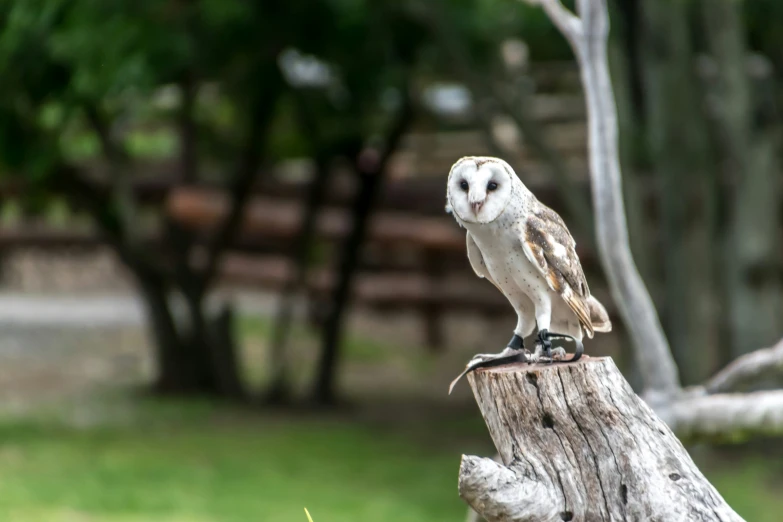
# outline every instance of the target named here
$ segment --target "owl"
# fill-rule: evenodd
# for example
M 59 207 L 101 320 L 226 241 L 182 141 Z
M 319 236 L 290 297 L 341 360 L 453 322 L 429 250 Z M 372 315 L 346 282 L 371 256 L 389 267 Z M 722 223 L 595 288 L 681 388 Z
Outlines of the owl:
M 505 161 L 490 157 L 463 157 L 451 167 L 447 184 L 447 207 L 460 226 L 466 229 L 466 246 L 468 259 L 477 276 L 488 280 L 507 298 L 517 315 L 517 323 L 507 347 L 498 354 L 478 354 L 468 364 L 465 371 L 452 383 L 451 389 L 461 376 L 477 368 L 497 365 L 515 361 L 551 361 L 564 358 L 566 352 L 561 348 L 552 349 L 552 339 L 570 339 L 576 343 L 576 351 L 571 361 L 577 360 L 583 352 L 582 339 L 584 333 L 591 339 L 595 332 L 611 332 L 611 323 L 604 306 L 591 294 L 575 249 L 575 242 L 560 216 L 542 203 L 531 193 Z M 537 328 L 534 354 L 525 350 L 524 341 Z

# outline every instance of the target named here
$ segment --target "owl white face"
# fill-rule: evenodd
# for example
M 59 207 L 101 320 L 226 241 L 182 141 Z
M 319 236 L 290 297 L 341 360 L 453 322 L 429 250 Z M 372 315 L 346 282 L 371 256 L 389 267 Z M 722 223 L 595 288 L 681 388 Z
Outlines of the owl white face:
M 512 179 L 507 164 L 501 160 L 495 158 L 475 157 L 467 157 L 459 160 L 453 165 L 449 175 L 447 190 L 447 196 L 450 207 L 459 219 L 467 223 L 473 223 L 484 224 L 492 222 L 502 214 L 512 195 Z

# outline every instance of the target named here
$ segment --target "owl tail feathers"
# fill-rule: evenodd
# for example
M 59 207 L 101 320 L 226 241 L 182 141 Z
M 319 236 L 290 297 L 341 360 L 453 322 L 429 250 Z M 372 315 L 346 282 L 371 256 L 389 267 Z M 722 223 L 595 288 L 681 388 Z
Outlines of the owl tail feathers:
M 594 297 L 590 296 L 587 301 L 587 304 L 589 309 L 590 319 L 594 331 L 599 332 L 610 332 L 612 329 L 612 325 L 607 312 L 603 305 Z

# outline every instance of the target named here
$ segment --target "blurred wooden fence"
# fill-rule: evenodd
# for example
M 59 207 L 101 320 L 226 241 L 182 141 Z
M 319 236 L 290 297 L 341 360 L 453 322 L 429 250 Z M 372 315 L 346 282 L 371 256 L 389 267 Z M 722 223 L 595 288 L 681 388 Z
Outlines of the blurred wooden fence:
M 493 155 L 493 148 L 484 132 L 463 124 L 452 130 L 428 131 L 420 128 L 406 136 L 391 165 L 390 178 L 373 219 L 354 296 L 357 304 L 381 310 L 399 309 L 419 311 L 424 320 L 427 343 L 434 348 L 442 345 L 441 317 L 449 311 L 462 310 L 486 315 L 511 312 L 504 298 L 494 288 L 475 277 L 466 259 L 464 233 L 445 211 L 445 179 L 452 162 L 464 155 Z M 278 291 L 294 273 L 288 254 L 299 227 L 307 181 L 291 181 L 283 165 L 274 172 L 263 173 L 236 240 L 222 262 L 221 281 Z M 561 157 L 576 188 L 588 198 L 584 103 L 572 65 L 555 65 L 536 69 L 537 92 L 526 103 L 546 143 Z M 171 175 L 177 171 L 173 161 L 138 164 L 139 179 L 132 188 L 140 204 L 164 209 L 175 220 L 197 234 L 204 234 L 213 228 L 228 211 L 228 199 L 215 185 L 179 186 Z M 309 276 L 307 292 L 312 300 L 327 299 L 334 279 L 332 254 L 351 229 L 348 209 L 354 188 L 338 175 L 326 193 L 325 207 L 318 217 L 319 258 Z M 562 214 L 568 223 L 569 215 L 561 193 L 544 164 L 532 154 L 524 139 L 500 118 L 492 127 L 497 141 L 508 151 L 505 157 L 538 198 Z M 0 228 L 0 252 L 20 248 L 58 249 L 65 248 L 92 248 L 100 245 L 100 238 L 86 229 L 22 225 Z M 595 293 L 608 304 L 594 254 L 578 237 L 579 253 Z M 6 186 L 0 189 L 3 199 L 11 198 L 21 187 Z M 153 247 L 157 238 L 148 236 L 145 240 Z

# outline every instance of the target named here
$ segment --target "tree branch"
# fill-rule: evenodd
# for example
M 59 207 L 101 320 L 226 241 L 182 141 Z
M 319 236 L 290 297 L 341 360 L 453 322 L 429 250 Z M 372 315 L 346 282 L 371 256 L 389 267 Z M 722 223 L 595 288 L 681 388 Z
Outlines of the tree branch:
M 135 227 L 137 212 L 128 166 L 129 158 L 127 153 L 121 145 L 117 144 L 111 135 L 111 127 L 106 117 L 97 105 L 90 103 L 85 103 L 84 108 L 87 119 L 99 139 L 103 153 L 111 169 L 110 197 L 116 201 L 123 229 L 122 240 L 132 249 L 138 241 L 138 235 Z
M 582 23 L 578 17 L 564 6 L 560 0 L 525 0 L 532 5 L 540 4 L 548 16 L 566 38 L 571 42 L 572 46 L 576 45 L 576 42 L 581 39 L 583 30 Z
M 117 145 L 111 135 L 111 129 L 109 124 L 106 120 L 106 116 L 102 113 L 98 107 L 91 103 L 84 103 L 84 109 L 87 120 L 98 138 L 104 155 L 111 164 L 114 165 L 127 161 L 127 155 L 121 147 Z
M 127 242 L 125 238 L 126 230 L 121 218 L 111 205 L 110 190 L 85 178 L 73 167 L 66 165 L 60 165 L 53 176 L 52 188 L 56 191 L 68 195 L 70 200 L 91 214 L 97 225 L 99 232 L 108 245 L 113 248 L 123 262 L 142 276 L 159 277 L 163 271 L 161 267 L 150 259 L 143 249 L 134 247 Z
M 180 145 L 180 175 L 183 182 L 188 183 L 194 183 L 198 178 L 197 129 L 194 119 L 198 90 L 198 86 L 193 71 L 187 69 L 179 82 L 182 98 L 181 106 L 179 111 L 178 118 Z
M 598 251 L 612 295 L 630 335 L 647 393 L 673 397 L 680 388 L 676 366 L 653 303 L 635 264 L 630 248 L 621 182 L 621 169 L 619 159 L 617 112 L 608 66 L 607 48 L 608 32 L 608 12 L 605 0 L 578 0 L 578 14 L 582 16 L 580 34 L 570 29 L 574 24 L 564 13 L 562 4 L 555 0 L 537 0 L 567 38 L 579 63 L 588 112 L 590 170 Z
M 736 359 L 710 379 L 705 384 L 706 391 L 711 394 L 740 391 L 766 378 L 778 375 L 783 375 L 783 339 L 774 346 L 757 350 Z
M 549 486 L 552 484 L 538 479 L 536 475 L 527 475 L 521 470 L 507 467 L 491 459 L 463 455 L 460 467 L 458 488 L 460 496 L 478 513 L 488 520 L 540 521 L 559 520 L 558 498 L 560 493 Z
M 741 394 L 691 395 L 676 401 L 656 411 L 684 443 L 704 440 L 740 442 L 752 436 L 767 435 L 780 435 L 783 431 L 783 390 L 775 390 Z
M 201 274 L 204 287 L 208 286 L 215 275 L 221 255 L 234 239 L 237 228 L 241 222 L 246 204 L 250 197 L 252 187 L 255 182 L 261 161 L 264 142 L 270 126 L 279 92 L 280 80 L 276 71 L 268 75 L 268 79 L 264 84 L 259 95 L 254 101 L 255 106 L 250 113 L 250 123 L 245 143 L 233 180 L 230 192 L 231 208 L 225 219 L 208 243 L 206 260 Z

